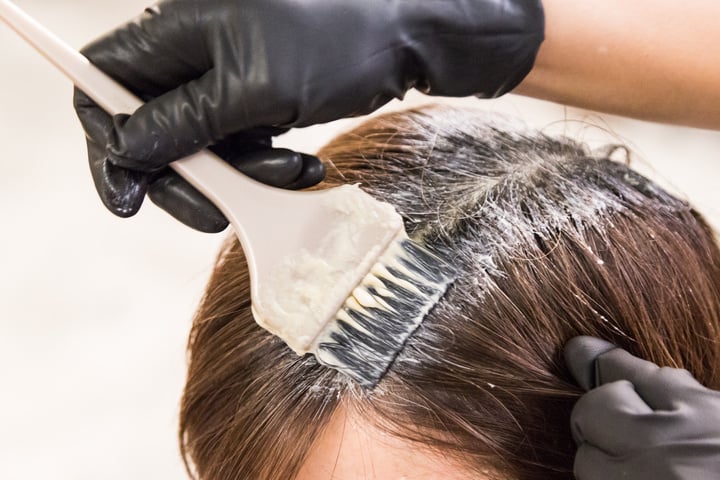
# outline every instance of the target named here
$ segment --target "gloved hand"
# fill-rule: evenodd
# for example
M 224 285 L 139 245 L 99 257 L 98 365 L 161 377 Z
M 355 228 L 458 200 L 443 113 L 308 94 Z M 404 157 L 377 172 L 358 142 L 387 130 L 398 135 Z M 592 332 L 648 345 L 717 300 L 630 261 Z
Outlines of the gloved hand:
M 188 0 L 169 0 L 147 10 L 141 18 L 110 33 L 85 48 L 82 52 L 97 66 L 149 102 L 131 116 L 119 116 L 112 122 L 81 94 L 75 100 L 85 129 L 94 141 L 89 150 L 101 196 L 114 212 L 131 216 L 139 207 L 146 177 L 134 172 L 161 172 L 169 162 L 242 132 L 254 132 L 257 127 L 300 127 L 371 112 L 395 97 L 400 98 L 414 86 L 431 95 L 494 97 L 514 88 L 529 71 L 543 37 L 544 21 L 540 0 Z M 184 194 L 172 194 L 165 207 L 184 201 Z
M 659 367 L 653 363 L 638 358 L 608 342 L 592 337 L 575 337 L 564 348 L 565 361 L 581 387 L 590 390 L 576 403 L 571 416 L 572 433 L 579 447 L 576 455 L 574 472 L 577 480 L 720 480 L 720 393 L 703 387 L 685 370 Z
M 229 224 L 223 214 L 197 190 L 167 166 L 156 171 L 141 169 L 135 170 L 116 165 L 108 160 L 106 149 L 113 134 L 113 119 L 102 110 L 80 90 L 75 91 L 75 106 L 82 125 L 85 129 L 90 167 L 96 189 L 102 201 L 109 210 L 119 216 L 126 217 L 134 215 L 140 207 L 146 193 L 153 202 L 187 225 L 201 231 L 211 233 L 222 231 Z M 271 137 L 286 130 L 275 128 L 256 128 L 232 135 L 208 148 L 245 174 L 268 185 L 291 189 L 301 189 L 315 184 L 323 179 L 325 172 L 324 166 L 316 157 L 283 149 L 273 149 Z M 114 122 L 122 122 L 128 116 L 118 116 Z

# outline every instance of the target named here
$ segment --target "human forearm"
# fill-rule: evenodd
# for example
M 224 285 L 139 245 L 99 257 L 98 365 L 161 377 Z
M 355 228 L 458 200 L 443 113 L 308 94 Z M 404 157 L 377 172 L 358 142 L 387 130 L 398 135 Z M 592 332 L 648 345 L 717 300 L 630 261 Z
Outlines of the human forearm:
M 540 50 L 533 70 L 514 92 L 590 109 L 651 120 L 720 130 L 720 3 L 715 0 L 697 0 L 686 3 L 669 0 L 608 0 L 601 2 L 569 0 L 544 0 L 546 19 L 546 38 Z

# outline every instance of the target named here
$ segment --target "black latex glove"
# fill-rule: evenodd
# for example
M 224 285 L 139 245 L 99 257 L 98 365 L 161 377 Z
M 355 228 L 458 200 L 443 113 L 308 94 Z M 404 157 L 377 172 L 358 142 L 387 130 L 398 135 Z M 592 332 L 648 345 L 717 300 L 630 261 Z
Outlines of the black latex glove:
M 416 87 L 431 95 L 496 97 L 517 85 L 531 68 L 543 36 L 544 22 L 540 0 L 179 0 L 173 0 L 147 10 L 142 17 L 110 33 L 85 48 L 82 52 L 97 66 L 149 102 L 131 116 L 117 117 L 112 124 L 95 112 L 97 108 L 80 95 L 76 102 L 87 133 L 96 141 L 89 147 L 99 191 L 112 211 L 128 216 L 139 208 L 146 177 L 117 167 L 143 172 L 160 172 L 168 163 L 240 132 L 254 132 L 256 127 L 299 127 L 371 112 L 394 97 L 401 98 L 407 90 Z M 177 195 L 164 206 L 171 210 L 185 195 Z
M 720 393 L 703 387 L 685 370 L 659 367 L 653 363 L 638 358 L 608 342 L 592 337 L 576 337 L 567 344 L 564 351 L 566 362 L 581 387 L 590 390 L 577 403 L 572 412 L 571 421 L 572 433 L 579 447 L 575 461 L 575 475 L 578 480 L 720 480 Z

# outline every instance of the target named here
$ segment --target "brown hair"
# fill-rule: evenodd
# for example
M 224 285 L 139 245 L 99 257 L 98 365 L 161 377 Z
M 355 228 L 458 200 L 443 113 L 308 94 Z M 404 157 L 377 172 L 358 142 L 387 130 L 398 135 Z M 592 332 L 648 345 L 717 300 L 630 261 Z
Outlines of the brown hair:
M 330 167 L 325 186 L 359 182 L 368 192 L 395 205 L 404 218 L 410 235 L 452 261 L 462 274 L 408 342 L 375 391 L 368 393 L 308 357 L 297 357 L 282 342 L 257 326 L 251 316 L 248 275 L 241 249 L 233 238 L 224 246 L 195 320 L 189 344 L 190 362 L 180 421 L 181 451 L 198 478 L 212 480 L 237 479 L 272 480 L 294 478 L 308 450 L 340 402 L 345 402 L 393 434 L 442 451 L 477 473 L 491 466 L 505 477 L 524 480 L 571 479 L 574 450 L 569 428 L 570 409 L 581 393 L 563 363 L 559 350 L 570 337 L 582 334 L 602 337 L 661 365 L 688 368 L 705 386 L 720 388 L 720 254 L 712 232 L 695 210 L 631 169 L 566 138 L 554 138 L 495 120 L 473 110 L 434 106 L 376 117 L 330 143 L 320 153 Z

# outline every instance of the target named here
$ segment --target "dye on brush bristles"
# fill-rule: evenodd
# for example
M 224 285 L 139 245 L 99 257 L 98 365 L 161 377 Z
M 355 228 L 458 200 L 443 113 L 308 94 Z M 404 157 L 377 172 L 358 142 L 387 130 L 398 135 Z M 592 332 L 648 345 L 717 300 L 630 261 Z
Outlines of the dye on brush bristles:
M 315 356 L 320 363 L 340 371 L 368 389 L 372 389 L 386 372 L 410 336 L 443 295 L 456 276 L 456 271 L 450 264 L 420 245 L 406 238 L 403 231 L 401 239 L 395 241 L 379 259 L 345 303 L 318 341 Z

